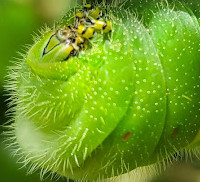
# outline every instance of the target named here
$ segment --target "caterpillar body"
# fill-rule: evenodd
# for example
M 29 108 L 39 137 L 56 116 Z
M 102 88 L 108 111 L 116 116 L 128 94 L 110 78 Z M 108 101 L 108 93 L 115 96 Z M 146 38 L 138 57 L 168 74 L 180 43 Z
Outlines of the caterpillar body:
M 199 6 L 196 2 L 195 8 L 185 1 L 175 2 L 140 0 L 138 4 L 131 0 L 116 6 L 106 7 L 98 6 L 93 8 L 90 4 L 86 4 L 82 12 L 73 12 L 73 25 L 64 18 L 57 30 L 47 30 L 35 43 L 29 50 L 22 61 L 11 72 L 7 87 L 12 96 L 11 103 L 14 114 L 11 126 L 17 153 L 22 156 L 26 164 L 30 162 L 32 166 L 31 170 L 38 168 L 57 173 L 63 176 L 81 181 L 89 181 L 113 177 L 130 171 L 138 167 L 150 165 L 164 160 L 183 150 L 190 151 L 198 151 L 200 122 L 200 45 Z M 141 16 L 145 17 L 143 21 L 138 20 Z

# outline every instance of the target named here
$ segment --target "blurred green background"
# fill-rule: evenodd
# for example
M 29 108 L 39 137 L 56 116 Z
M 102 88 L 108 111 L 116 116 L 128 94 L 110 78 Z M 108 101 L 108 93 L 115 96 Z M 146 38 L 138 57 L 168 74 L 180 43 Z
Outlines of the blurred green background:
M 3 89 L 4 80 L 7 73 L 7 67 L 12 65 L 11 61 L 15 61 L 18 58 L 22 58 L 19 53 L 25 53 L 27 45 L 31 45 L 33 42 L 33 36 L 40 33 L 39 32 L 43 26 L 47 25 L 52 26 L 57 19 L 61 18 L 64 13 L 71 7 L 75 7 L 76 1 L 66 0 L 0 0 L 0 41 L 1 39 L 0 48 L 0 53 L 1 57 L 0 64 L 0 126 L 4 123 L 9 119 L 5 117 L 5 111 L 7 110 L 5 101 L 7 98 Z M 26 175 L 27 169 L 19 169 L 22 165 L 17 163 L 17 159 L 12 157 L 10 153 L 9 149 L 5 149 L 5 144 L 1 141 L 3 141 L 3 136 L 0 136 L 0 182 L 40 182 L 40 177 L 39 172 L 31 175 Z M 44 182 L 54 181 L 48 179 Z M 0 133 L 2 133 L 2 127 L 0 127 Z M 65 179 L 61 179 L 58 181 L 66 181 Z
M 52 26 L 55 21 L 62 17 L 63 14 L 77 3 L 81 4 L 80 0 L 0 0 L 0 51 L 1 58 L 0 63 L 0 125 L 6 122 L 8 118 L 5 117 L 5 112 L 7 109 L 5 100 L 7 99 L 6 94 L 3 89 L 4 80 L 7 73 L 7 67 L 13 64 L 10 62 L 15 60 L 20 57 L 18 52 L 24 53 L 26 49 L 25 46 L 33 43 L 32 39 L 34 35 L 39 34 L 39 30 L 46 25 Z M 5 144 L 1 141 L 3 141 L 3 136 L 0 136 L 0 182 L 39 182 L 40 178 L 39 171 L 31 175 L 26 175 L 27 168 L 19 169 L 21 166 L 21 164 L 17 164 L 17 159 L 11 156 L 9 149 L 5 149 Z M 150 181 L 153 182 L 200 182 L 200 163 L 197 159 L 192 162 L 185 163 L 181 162 L 176 162 L 173 167 L 171 167 L 162 175 Z M 64 182 L 67 179 L 62 178 L 56 181 Z M 47 179 L 43 181 L 45 182 L 55 181 L 53 180 Z M 2 133 L 2 127 L 0 127 L 0 133 Z

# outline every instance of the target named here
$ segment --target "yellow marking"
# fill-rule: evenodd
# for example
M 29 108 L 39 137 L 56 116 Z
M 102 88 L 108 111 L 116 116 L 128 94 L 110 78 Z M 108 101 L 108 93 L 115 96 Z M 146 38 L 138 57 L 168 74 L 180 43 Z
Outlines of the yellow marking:
M 112 30 L 112 26 L 110 21 L 108 20 L 109 21 L 99 20 L 92 19 L 91 22 L 94 24 L 93 27 L 95 30 L 99 30 L 103 33 L 107 33 L 111 31 Z
M 84 31 L 86 27 L 83 25 L 79 25 L 78 28 L 77 32 L 79 33 L 77 34 L 81 34 L 81 36 Z
M 193 100 L 189 97 L 185 95 L 182 95 L 182 98 L 184 98 L 190 101 L 191 101 Z
M 76 45 L 83 44 L 84 43 L 84 39 L 80 36 L 77 36 L 76 40 L 75 38 L 75 43 Z
M 79 25 L 78 28 L 77 33 L 78 31 L 78 34 L 82 35 L 85 39 L 89 39 L 93 37 L 94 33 L 94 29 L 91 27 L 86 27 L 83 25 Z
M 84 8 L 90 9 L 92 6 L 91 4 L 86 4 L 85 3 Z
M 93 37 L 94 35 L 94 29 L 92 27 L 88 27 L 87 30 L 83 36 L 84 38 L 89 39 Z
M 111 31 L 112 29 L 111 21 L 107 20 L 109 21 L 106 22 L 107 24 L 106 28 L 103 30 L 103 33 L 107 33 Z
M 72 45 L 68 45 L 68 47 L 67 45 L 63 52 L 64 53 L 66 54 L 66 57 L 70 55 L 71 51 L 75 49 L 74 48 Z
M 72 45 L 75 50 L 79 50 L 79 46 L 73 43 L 72 44 Z
M 105 21 L 101 20 L 94 20 L 94 28 L 97 30 L 101 30 L 103 27 L 105 23 Z
M 99 8 L 95 8 L 95 10 L 91 10 L 89 13 L 89 17 L 90 16 L 95 19 L 96 19 L 100 16 L 101 12 Z
M 75 16 L 81 19 L 82 17 L 83 19 L 83 13 L 79 12 L 78 13 L 77 12 Z
M 51 50 L 56 46 L 60 44 L 60 42 L 55 35 L 51 37 L 47 46 L 45 50 L 45 53 L 47 53 Z

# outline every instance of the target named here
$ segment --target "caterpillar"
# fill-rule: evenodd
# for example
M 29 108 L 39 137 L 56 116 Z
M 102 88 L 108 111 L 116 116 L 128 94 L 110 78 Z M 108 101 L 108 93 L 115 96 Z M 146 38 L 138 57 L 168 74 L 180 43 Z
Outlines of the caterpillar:
M 53 54 L 57 54 L 57 56 L 64 55 L 64 61 L 68 60 L 70 57 L 78 55 L 79 51 L 79 50 L 84 48 L 86 43 L 86 40 L 91 39 L 94 37 L 95 30 L 101 30 L 102 34 L 106 33 L 111 32 L 111 25 L 110 21 L 100 20 L 93 19 L 100 16 L 100 10 L 97 8 L 93 10 L 92 9 L 92 13 L 88 13 L 91 8 L 91 4 L 86 4 L 84 7 L 84 12 L 82 13 L 80 12 L 76 13 L 75 17 L 76 17 L 75 21 L 73 25 L 68 25 L 68 26 L 58 30 L 50 37 L 48 42 L 45 48 L 44 47 L 43 56 L 44 56 L 49 53 L 52 54 L 51 52 L 52 50 Z M 89 22 L 90 26 L 85 22 Z M 87 16 L 85 15 L 88 14 Z M 86 20 L 84 19 L 87 18 Z
M 14 148 L 25 164 L 30 163 L 30 171 L 42 168 L 42 175 L 48 171 L 80 181 L 96 181 L 120 175 L 136 169 L 154 164 L 160 164 L 164 161 L 169 160 L 183 151 L 198 154 L 200 121 L 200 36 L 200 3 L 193 1 L 171 1 L 143 0 L 139 1 L 129 0 L 116 5 L 106 6 L 99 4 L 93 8 L 89 4 L 85 5 L 83 12 L 70 12 L 61 20 L 56 33 L 53 29 L 47 30 L 40 36 L 30 48 L 22 61 L 18 62 L 15 67 L 11 69 L 8 82 L 6 87 L 11 96 L 10 101 L 11 111 L 13 115 L 8 133 L 12 135 Z M 72 51 L 72 56 L 65 61 L 66 55 L 61 51 L 66 50 L 59 42 L 63 39 L 62 28 L 69 24 L 72 16 L 76 30 L 71 32 L 79 35 L 79 43 L 88 41 L 85 50 L 76 42 L 77 50 L 70 41 L 71 49 L 79 51 L 78 57 Z M 83 30 L 87 26 L 98 32 L 93 35 L 84 37 Z M 105 32 L 99 27 L 100 33 L 95 27 L 101 22 L 107 23 Z M 71 55 L 71 51 L 67 51 L 67 55 Z

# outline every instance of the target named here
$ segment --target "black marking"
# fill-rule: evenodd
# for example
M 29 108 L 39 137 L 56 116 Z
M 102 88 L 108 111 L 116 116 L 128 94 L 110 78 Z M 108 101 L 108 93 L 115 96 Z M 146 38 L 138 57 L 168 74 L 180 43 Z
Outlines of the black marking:
M 83 14 L 83 18 L 86 18 L 87 16 L 87 11 L 84 11 Z
M 79 21 L 77 18 L 75 22 L 74 28 L 77 30 L 80 22 Z
M 87 24 L 88 23 L 93 24 L 95 23 L 90 19 L 89 18 L 85 20 Z
M 88 28 L 87 26 L 82 32 L 81 34 L 84 35 L 86 32 Z
M 70 53 L 64 60 L 65 61 L 67 61 L 70 57 L 78 55 L 77 54 L 77 52 L 74 48 Z
M 105 22 L 102 29 L 103 29 L 104 31 L 107 26 L 107 22 L 105 20 Z
M 70 53 L 71 56 L 76 56 L 77 54 L 77 52 L 74 48 Z
M 84 38 L 83 41 L 79 43 L 79 45 L 83 45 L 85 42 Z
M 68 28 L 72 30 L 73 30 L 73 29 L 72 25 L 68 25 Z
M 72 37 L 68 39 L 70 42 L 71 43 L 75 43 L 76 39 Z
M 81 18 L 77 16 L 76 15 L 75 21 L 75 25 L 76 23 L 75 28 L 76 26 L 79 22 Z
M 46 51 L 47 48 L 50 42 L 54 35 L 55 37 L 56 33 L 52 35 L 49 39 L 47 44 L 44 49 L 42 56 L 43 56 L 48 53 L 57 46 L 59 45 L 59 44 L 55 46 L 50 50 L 47 52 Z

